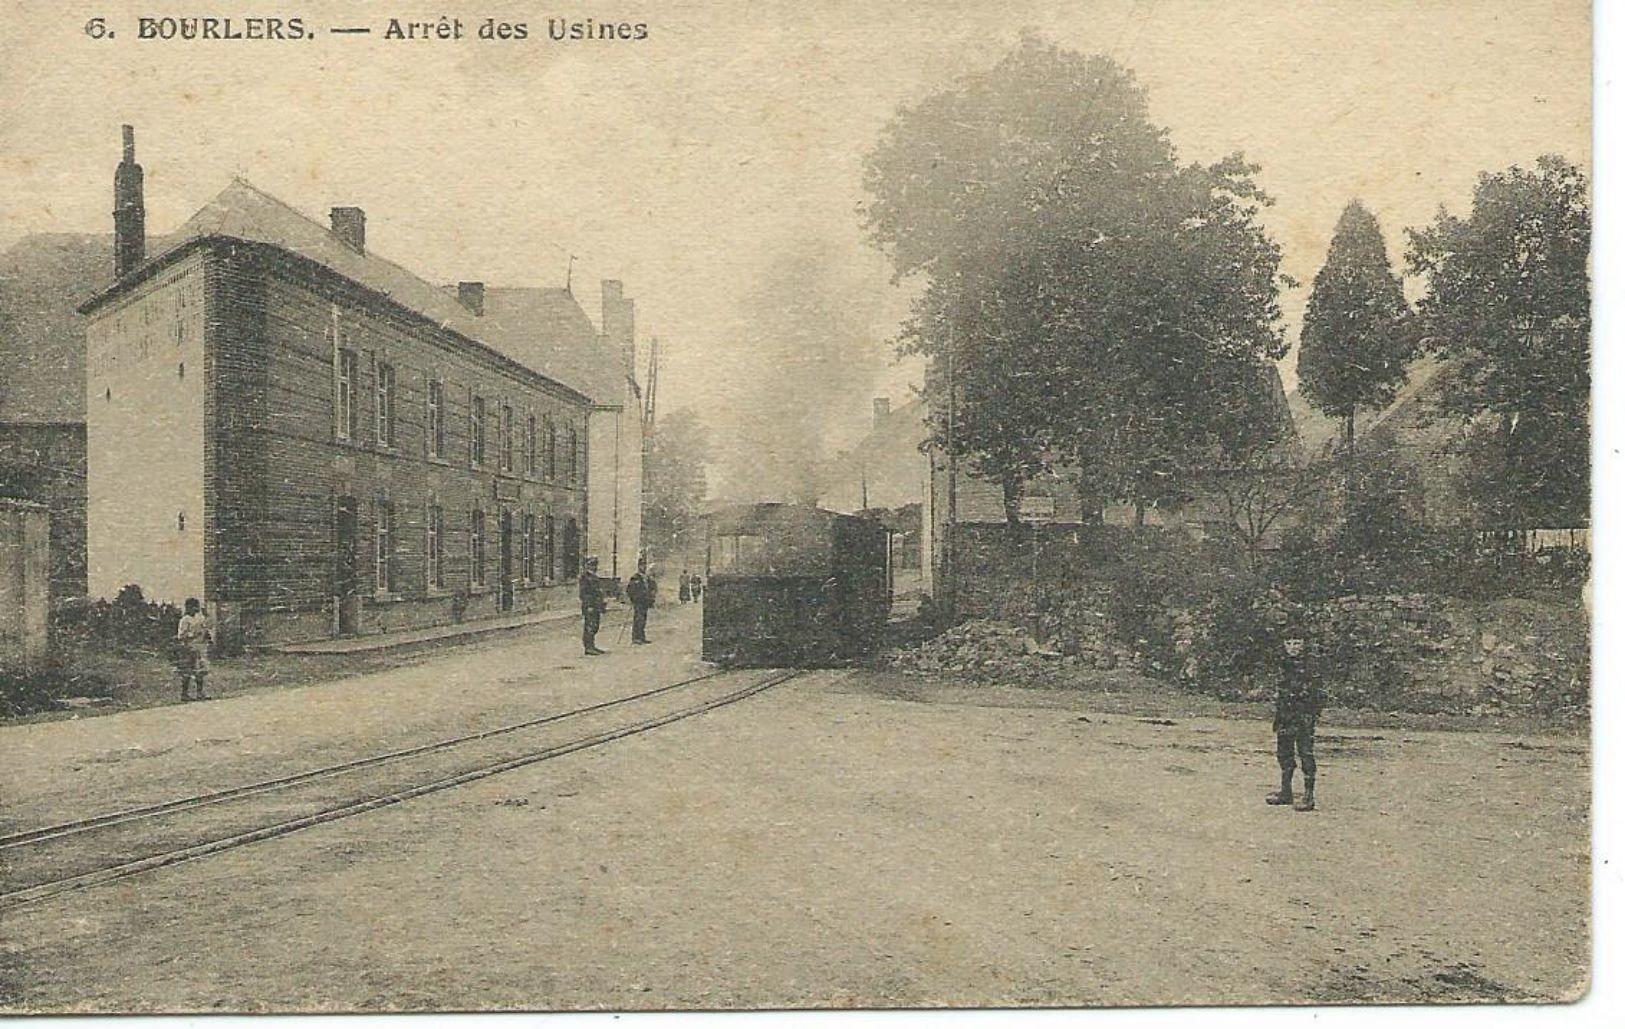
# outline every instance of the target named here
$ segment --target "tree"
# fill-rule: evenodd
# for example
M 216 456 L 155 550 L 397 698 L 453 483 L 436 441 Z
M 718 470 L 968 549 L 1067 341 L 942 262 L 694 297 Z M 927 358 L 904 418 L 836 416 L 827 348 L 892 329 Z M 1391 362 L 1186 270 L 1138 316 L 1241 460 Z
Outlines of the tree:
M 1315 278 L 1305 315 L 1298 362 L 1299 385 L 1307 400 L 1323 413 L 1343 421 L 1345 459 L 1347 463 L 1346 489 L 1352 491 L 1354 478 L 1355 419 L 1360 408 L 1381 408 L 1391 402 L 1407 378 L 1407 366 L 1415 351 L 1409 311 L 1398 276 L 1393 273 L 1378 221 L 1357 199 L 1346 206 L 1336 226 L 1325 264 Z
M 644 466 L 644 494 L 643 533 L 647 549 L 667 553 L 679 550 L 704 514 L 708 491 L 706 474 L 709 446 L 707 435 L 692 410 L 684 408 L 668 413 L 658 421 L 647 439 Z
M 1446 412 L 1487 424 L 1493 445 L 1476 447 L 1472 462 L 1487 516 L 1500 528 L 1526 527 L 1554 520 L 1586 525 L 1588 503 L 1590 290 L 1587 263 L 1591 236 L 1587 177 L 1561 157 L 1540 157 L 1533 171 L 1516 167 L 1479 177 L 1469 218 L 1461 219 L 1441 209 L 1431 227 L 1411 232 L 1407 263 L 1414 274 L 1427 276 L 1427 290 L 1419 305 L 1429 347 L 1456 366 L 1442 401 Z
M 1146 95 L 1130 73 L 1105 57 L 1076 55 L 1030 37 L 994 68 L 898 113 L 867 160 L 865 182 L 873 200 L 864 209 L 872 239 L 891 255 L 898 278 L 927 281 L 898 346 L 932 359 L 932 395 L 945 399 L 951 363 L 954 402 L 933 404 L 934 441 L 1004 486 L 1007 520 L 1018 522 L 1020 485 L 1041 470 L 1064 464 L 1090 496 L 1130 500 L 1140 508 L 1181 497 L 1193 468 L 1233 441 L 1220 439 L 1222 391 L 1255 363 L 1283 353 L 1277 302 L 1279 251 L 1255 220 L 1267 199 L 1250 179 L 1256 169 L 1236 156 L 1212 165 L 1180 166 L 1164 131 L 1150 123 Z

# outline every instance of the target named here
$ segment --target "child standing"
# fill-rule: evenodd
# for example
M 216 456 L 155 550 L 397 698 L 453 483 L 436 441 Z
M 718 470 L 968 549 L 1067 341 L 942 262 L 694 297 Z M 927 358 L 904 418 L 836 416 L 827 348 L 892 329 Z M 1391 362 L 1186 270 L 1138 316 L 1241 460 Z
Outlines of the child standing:
M 1277 690 L 1273 727 L 1276 735 L 1276 755 L 1281 774 L 1280 789 L 1266 796 L 1266 803 L 1272 805 L 1289 805 L 1300 811 L 1314 811 L 1317 767 L 1314 751 L 1314 737 L 1317 721 L 1322 705 L 1322 694 L 1307 665 L 1307 637 L 1301 624 L 1289 619 L 1281 634 L 1280 680 Z M 1293 788 L 1294 770 L 1300 763 L 1303 771 L 1303 794 L 1295 800 Z
M 179 622 L 176 635 L 177 654 L 176 661 L 182 701 L 193 699 L 189 694 L 189 686 L 195 682 L 197 699 L 206 699 L 205 682 L 209 671 L 208 650 L 214 639 L 212 624 L 196 598 L 188 598 L 185 602 L 184 613 Z

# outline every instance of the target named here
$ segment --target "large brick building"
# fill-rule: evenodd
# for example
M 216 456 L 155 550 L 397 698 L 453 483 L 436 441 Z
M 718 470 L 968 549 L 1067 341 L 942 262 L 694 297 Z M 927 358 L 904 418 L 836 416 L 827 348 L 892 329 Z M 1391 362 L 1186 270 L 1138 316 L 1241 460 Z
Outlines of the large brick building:
M 108 597 L 131 581 L 160 599 L 204 598 L 251 643 L 393 630 L 570 603 L 581 557 L 596 546 L 608 573 L 635 562 L 637 543 L 638 483 L 631 305 L 616 283 L 605 283 L 603 333 L 562 290 L 489 290 L 475 281 L 441 288 L 368 251 L 362 210 L 338 206 L 325 227 L 239 179 L 225 189 L 148 258 L 140 234 L 132 142 L 127 134 L 115 218 L 118 280 L 85 304 L 89 590 Z

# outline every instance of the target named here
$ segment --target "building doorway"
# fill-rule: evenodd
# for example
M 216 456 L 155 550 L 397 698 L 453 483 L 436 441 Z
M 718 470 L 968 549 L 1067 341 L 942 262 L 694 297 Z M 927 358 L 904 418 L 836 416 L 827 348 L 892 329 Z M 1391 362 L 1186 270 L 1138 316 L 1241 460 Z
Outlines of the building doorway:
M 500 574 L 498 600 L 500 612 L 512 611 L 514 598 L 513 555 L 513 511 L 504 509 L 500 517 L 500 532 L 499 555 Z
M 334 587 L 336 612 L 335 623 L 336 633 L 341 636 L 357 635 L 360 631 L 361 597 L 358 546 L 358 504 L 352 495 L 337 498 L 335 510 L 335 550 Z

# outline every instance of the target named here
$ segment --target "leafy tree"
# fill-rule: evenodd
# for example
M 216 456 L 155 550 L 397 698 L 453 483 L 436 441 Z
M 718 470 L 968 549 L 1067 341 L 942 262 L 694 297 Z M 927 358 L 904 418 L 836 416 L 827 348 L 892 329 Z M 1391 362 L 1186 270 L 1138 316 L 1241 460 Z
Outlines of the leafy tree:
M 1030 37 L 993 69 L 900 112 L 886 128 L 865 169 L 871 237 L 891 254 L 898 277 L 926 280 L 899 349 L 931 357 L 933 395 L 945 396 L 950 362 L 954 378 L 953 434 L 948 433 L 946 403 L 933 405 L 934 440 L 1004 486 L 1007 520 L 1017 522 L 1021 484 L 1038 472 L 1065 465 L 1091 497 L 1130 499 L 1141 507 L 1180 498 L 1192 470 L 1225 444 L 1220 428 L 1251 429 L 1223 416 L 1224 390 L 1257 361 L 1282 354 L 1276 298 L 1279 251 L 1255 221 L 1267 199 L 1250 179 L 1256 169 L 1236 157 L 1211 165 L 1180 166 L 1164 131 L 1149 122 L 1146 94 L 1129 73 L 1106 57 L 1074 55 Z
M 1353 488 L 1356 414 L 1362 408 L 1381 408 L 1391 402 L 1407 378 L 1406 368 L 1415 351 L 1409 311 L 1398 276 L 1393 273 L 1377 220 L 1357 199 L 1346 206 L 1336 227 L 1324 266 L 1315 278 L 1302 329 L 1298 368 L 1301 390 L 1310 403 L 1325 414 L 1342 420 L 1349 489 Z
M 705 511 L 708 490 L 706 472 L 709 449 L 707 434 L 692 410 L 684 408 L 668 413 L 658 421 L 647 440 L 644 468 L 645 490 L 644 497 L 643 530 L 647 548 L 660 553 L 670 553 L 680 549 L 688 534 L 697 526 Z
M 1587 523 L 1588 490 L 1590 293 L 1587 263 L 1591 235 L 1587 179 L 1581 171 L 1557 156 L 1544 156 L 1532 171 L 1517 167 L 1479 177 L 1469 217 L 1462 219 L 1441 209 L 1432 226 L 1411 232 L 1408 262 L 1413 273 L 1427 276 L 1427 291 L 1419 305 L 1429 346 L 1455 366 L 1442 402 L 1446 411 L 1466 419 L 1488 419 L 1493 445 L 1476 445 L 1472 457 L 1482 512 L 1502 528 L 1557 522 Z

